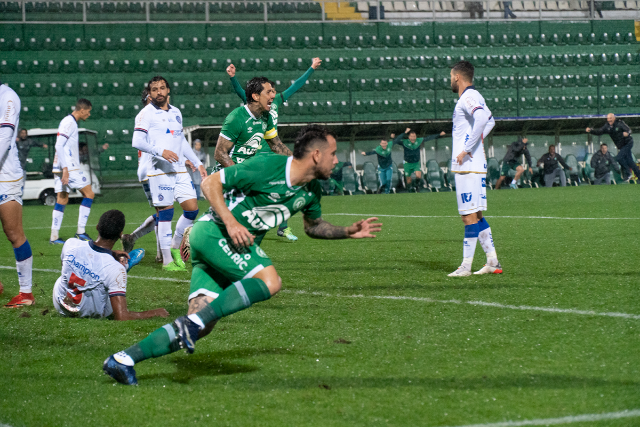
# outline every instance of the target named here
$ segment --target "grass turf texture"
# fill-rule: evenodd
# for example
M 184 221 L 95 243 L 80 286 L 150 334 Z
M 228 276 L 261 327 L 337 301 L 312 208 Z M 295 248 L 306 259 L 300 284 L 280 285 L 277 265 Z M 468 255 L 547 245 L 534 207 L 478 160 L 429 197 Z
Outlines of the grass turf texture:
M 440 216 L 436 218 L 380 217 L 385 226 L 377 239 L 362 241 L 319 241 L 304 236 L 300 215 L 289 222 L 300 241 L 287 244 L 270 232 L 262 245 L 281 275 L 286 292 L 221 321 L 210 336 L 198 342 L 194 356 L 178 353 L 137 364 L 139 388 L 120 386 L 100 371 L 105 357 L 138 341 L 168 320 L 162 319 L 123 322 L 61 318 L 52 307 L 51 292 L 57 273 L 34 272 L 37 306 L 20 310 L 0 309 L 0 395 L 0 422 L 16 426 L 187 425 L 260 426 L 305 425 L 342 426 L 408 425 L 447 426 L 610 412 L 640 408 L 640 373 L 638 366 L 640 320 L 405 300 L 343 297 L 392 295 L 447 300 L 477 300 L 507 304 L 640 314 L 636 234 L 640 218 L 634 206 L 638 194 L 635 185 L 489 192 L 488 218 L 505 275 L 448 279 L 461 260 L 463 227 L 457 213 L 454 193 L 334 197 L 323 198 L 324 219 L 346 226 L 361 217 L 331 215 L 337 213 Z M 172 319 L 187 312 L 188 273 L 163 273 L 154 260 L 155 244 L 152 232 L 139 243 L 148 250 L 145 260 L 132 270 L 127 293 L 130 310 L 167 307 Z M 34 268 L 59 269 L 61 247 L 48 245 L 51 207 L 29 206 L 25 208 L 26 232 L 34 251 Z M 100 213 L 117 207 L 126 213 L 129 233 L 151 212 L 145 203 L 103 203 L 99 198 L 92 210 L 88 232 L 93 236 Z M 5 304 L 18 290 L 15 271 L 1 270 L 5 290 L 0 303 Z M 78 206 L 68 207 L 60 237 L 69 238 L 75 231 Z M 629 426 L 640 423 L 636 418 L 571 425 Z M 523 216 L 633 218 L 626 220 L 527 219 Z M 16 265 L 9 243 L 2 244 L 0 265 Z M 478 243 L 473 270 L 481 268 L 485 257 Z M 153 277 L 170 277 L 181 281 L 159 281 Z

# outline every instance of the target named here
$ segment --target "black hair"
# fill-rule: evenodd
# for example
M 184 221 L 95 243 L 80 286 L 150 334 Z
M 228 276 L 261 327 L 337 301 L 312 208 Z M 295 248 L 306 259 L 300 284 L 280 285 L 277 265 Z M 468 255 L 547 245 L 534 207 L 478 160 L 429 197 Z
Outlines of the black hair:
M 264 89 L 264 84 L 269 83 L 275 88 L 275 83 L 271 81 L 265 77 L 255 77 L 247 82 L 245 90 L 246 99 L 248 104 L 253 102 L 257 102 L 253 99 L 253 94 L 260 94 Z
M 456 73 L 461 74 L 468 82 L 473 82 L 474 74 L 474 66 L 468 61 L 460 61 L 453 65 L 452 70 Z
M 609 146 L 605 143 L 601 143 L 601 148 L 603 146 L 607 146 L 607 147 Z
M 309 152 L 318 145 L 323 145 L 328 144 L 327 137 L 331 136 L 335 139 L 335 134 L 320 125 L 312 124 L 302 129 L 299 133 L 294 144 L 293 157 L 296 159 L 301 159 Z
M 145 87 L 141 95 L 141 102 L 143 106 L 146 106 L 147 104 L 147 100 L 149 97 L 149 89 L 146 87 Z
M 553 147 L 555 148 L 555 144 L 551 144 L 549 147 L 549 150 L 552 146 Z
M 416 131 L 414 130 L 410 130 L 408 134 L 408 135 L 412 134 L 412 133 L 417 135 Z
M 92 105 L 90 101 L 84 98 L 81 98 L 77 100 L 75 108 L 75 111 L 88 109 L 92 107 Z
M 110 210 L 101 215 L 97 225 L 97 230 L 101 238 L 108 240 L 118 240 L 125 226 L 125 216 L 120 210 Z
M 150 93 L 151 84 L 157 82 L 164 81 L 167 88 L 169 88 L 169 84 L 167 80 L 164 77 L 160 76 L 155 76 L 148 82 L 147 87 L 147 89 Z

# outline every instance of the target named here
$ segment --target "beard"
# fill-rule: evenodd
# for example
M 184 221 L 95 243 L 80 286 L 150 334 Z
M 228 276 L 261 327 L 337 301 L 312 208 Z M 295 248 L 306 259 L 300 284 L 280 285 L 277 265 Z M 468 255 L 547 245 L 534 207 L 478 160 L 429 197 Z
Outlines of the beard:
M 457 82 L 452 82 L 451 84 L 451 88 L 452 92 L 457 93 L 459 89 Z

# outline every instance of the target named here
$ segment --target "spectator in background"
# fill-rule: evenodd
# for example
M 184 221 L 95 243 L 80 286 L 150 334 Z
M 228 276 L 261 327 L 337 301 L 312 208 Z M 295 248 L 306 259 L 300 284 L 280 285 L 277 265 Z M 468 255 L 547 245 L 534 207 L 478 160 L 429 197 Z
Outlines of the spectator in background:
M 592 157 L 590 163 L 591 166 L 594 170 L 595 179 L 593 183 L 595 185 L 609 185 L 611 181 L 610 173 L 612 166 L 616 171 L 620 172 L 620 168 L 617 164 L 613 156 L 609 153 L 607 144 L 601 144 L 600 149 Z
M 421 138 L 417 138 L 417 134 L 409 128 L 406 128 L 405 132 L 399 135 L 393 139 L 393 143 L 401 145 L 404 149 L 404 161 L 403 168 L 407 186 L 407 191 L 413 191 L 418 192 L 418 188 L 422 179 L 422 174 L 420 162 L 420 149 L 423 142 L 436 139 L 445 135 L 444 131 L 438 134 L 426 135 Z M 417 182 L 412 186 L 412 181 L 411 176 L 412 172 L 415 172 Z
M 349 162 L 338 162 L 334 167 L 330 176 L 329 181 L 331 183 L 331 187 L 334 188 L 336 192 L 340 195 L 344 195 L 342 170 L 344 166 L 349 166 L 352 164 Z
M 609 135 L 619 151 L 615 159 L 620 165 L 622 169 L 622 173 L 624 181 L 629 181 L 632 175 L 629 170 L 635 172 L 636 177 L 640 178 L 640 170 L 634 161 L 631 152 L 634 142 L 631 136 L 632 131 L 626 123 L 616 117 L 612 112 L 607 115 L 607 122 L 599 129 L 586 128 L 586 132 L 595 135 L 600 135 L 607 134 Z
M 503 2 L 504 15 L 504 19 L 510 19 L 508 18 L 516 19 L 517 17 L 512 11 L 511 9 L 512 5 L 512 1 L 507 1 Z
M 483 17 L 484 11 L 483 7 L 482 2 L 474 1 L 470 1 L 472 2 L 466 2 L 466 6 L 470 14 L 470 19 L 475 19 L 477 14 L 477 18 L 482 19 Z
M 44 144 L 28 137 L 28 132 L 25 128 L 19 130 L 18 138 L 16 138 L 16 145 L 17 145 L 19 161 L 24 173 L 26 179 L 26 165 L 29 152 L 32 147 L 37 147 L 48 148 L 47 144 Z
M 200 187 L 202 179 L 198 170 L 189 169 L 189 172 L 196 191 L 197 199 L 201 199 L 201 192 Z M 206 164 L 206 153 L 202 149 L 202 143 L 200 139 L 196 139 L 194 142 L 194 153 L 203 164 Z
M 381 186 L 378 190 L 380 194 L 384 188 L 385 195 L 390 193 L 393 172 L 391 152 L 393 143 L 389 144 L 387 139 L 383 138 L 378 146 L 374 150 L 367 152 L 362 152 L 362 156 L 377 155 L 378 161 L 378 172 Z
M 593 8 L 594 12 L 598 13 L 599 17 L 602 18 L 603 18 L 602 9 L 602 2 L 598 1 L 593 1 Z M 592 16 L 595 17 L 595 16 L 596 15 Z
M 506 154 L 503 160 L 503 164 L 500 177 L 496 184 L 496 188 L 498 190 L 511 169 L 516 171 L 515 177 L 510 184 L 511 189 L 517 189 L 517 182 L 524 171 L 524 169 L 520 164 L 518 160 L 523 154 L 529 167 L 529 173 L 532 174 L 532 162 L 530 154 L 527 147 L 528 139 L 526 138 L 518 138 L 518 140 L 510 145 Z
M 551 145 L 548 152 L 539 159 L 537 165 L 544 164 L 544 175 L 545 187 L 552 187 L 554 181 L 556 177 L 560 178 L 561 187 L 566 187 L 566 176 L 563 170 L 559 167 L 558 163 L 560 163 L 565 169 L 572 170 L 560 155 L 556 154 L 555 145 Z
M 80 143 L 79 146 L 79 159 L 81 163 L 85 164 L 89 164 L 90 156 L 88 145 L 85 143 Z M 104 143 L 103 145 L 98 147 L 98 153 L 99 155 L 106 151 L 109 147 L 109 143 Z

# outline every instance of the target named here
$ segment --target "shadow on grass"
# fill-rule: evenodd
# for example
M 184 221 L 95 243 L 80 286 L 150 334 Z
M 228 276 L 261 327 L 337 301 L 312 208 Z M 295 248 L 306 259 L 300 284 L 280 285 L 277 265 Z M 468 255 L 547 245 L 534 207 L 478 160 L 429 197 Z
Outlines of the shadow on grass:
M 280 348 L 268 349 L 261 349 L 248 348 L 242 349 L 202 353 L 198 353 L 188 356 L 176 357 L 172 361 L 176 366 L 177 371 L 169 373 L 144 374 L 138 376 L 139 380 L 164 379 L 179 383 L 188 383 L 193 379 L 201 377 L 207 377 L 248 373 L 258 371 L 259 367 L 249 364 L 232 363 L 230 360 L 239 359 L 244 359 L 266 354 L 270 355 L 283 354 L 292 354 L 292 352 Z

